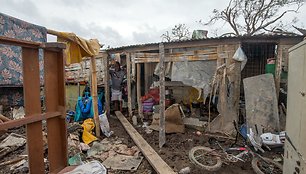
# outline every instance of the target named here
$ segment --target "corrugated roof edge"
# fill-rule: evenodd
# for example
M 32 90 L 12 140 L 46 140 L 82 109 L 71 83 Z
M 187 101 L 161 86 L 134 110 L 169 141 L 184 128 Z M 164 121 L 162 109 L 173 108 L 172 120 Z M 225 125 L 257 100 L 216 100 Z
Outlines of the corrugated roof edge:
M 201 41 L 210 40 L 229 39 L 254 39 L 258 38 L 259 39 L 265 37 L 263 38 L 267 39 L 267 37 L 273 39 L 281 38 L 298 37 L 303 37 L 303 35 L 296 34 L 292 33 L 285 34 L 281 33 L 282 34 L 276 33 L 272 34 L 259 34 L 250 36 L 246 35 L 240 36 L 230 36 L 212 37 L 204 39 L 192 39 L 178 40 L 167 42 L 161 42 L 149 43 L 130 45 L 117 47 L 113 48 L 105 49 L 107 51 L 116 51 L 114 50 L 129 48 L 147 46 L 153 45 L 157 45 L 160 43 L 166 43 L 164 44 L 171 43 L 181 43 L 193 41 Z

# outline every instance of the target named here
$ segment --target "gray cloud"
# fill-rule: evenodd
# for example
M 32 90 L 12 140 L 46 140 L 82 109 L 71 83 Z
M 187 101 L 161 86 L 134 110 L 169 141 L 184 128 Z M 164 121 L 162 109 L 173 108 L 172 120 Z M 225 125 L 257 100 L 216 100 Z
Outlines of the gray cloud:
M 171 29 L 175 24 L 184 23 L 189 27 L 191 31 L 195 29 L 204 29 L 209 30 L 209 36 L 214 36 L 213 31 L 217 30 L 219 35 L 231 29 L 227 25 L 219 24 L 212 26 L 202 26 L 195 22 L 201 19 L 208 20 L 213 9 L 224 9 L 228 3 L 228 0 L 209 1 L 197 0 L 169 0 L 165 1 L 159 0 L 92 0 L 51 0 L 47 1 L 37 0 L 0 0 L 0 11 L 6 14 L 55 30 L 73 32 L 85 38 L 98 38 L 102 44 L 113 46 L 118 46 L 142 43 L 161 41 L 160 35 L 166 31 Z M 306 11 L 304 7 L 299 13 L 290 17 L 297 16 L 302 21 L 306 16 Z

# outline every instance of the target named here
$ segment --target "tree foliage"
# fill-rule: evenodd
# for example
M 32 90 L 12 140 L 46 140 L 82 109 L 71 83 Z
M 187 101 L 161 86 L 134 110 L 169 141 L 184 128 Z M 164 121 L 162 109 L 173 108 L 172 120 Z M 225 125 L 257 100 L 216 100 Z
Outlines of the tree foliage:
M 168 31 L 167 31 L 163 34 L 161 36 L 162 40 L 169 41 L 167 42 L 178 40 L 182 40 L 190 38 L 190 32 L 188 27 L 184 24 L 178 24 L 173 27 L 175 28 L 172 28 L 170 32 Z
M 278 30 L 282 30 L 283 24 L 281 20 L 286 14 L 291 13 L 297 13 L 300 8 L 304 3 L 305 0 L 230 0 L 228 5 L 225 9 L 221 10 L 213 9 L 213 14 L 208 22 L 203 25 L 208 25 L 213 24 L 218 21 L 223 21 L 227 23 L 234 31 L 226 34 L 243 35 L 253 35 L 260 32 L 270 31 L 273 32 Z

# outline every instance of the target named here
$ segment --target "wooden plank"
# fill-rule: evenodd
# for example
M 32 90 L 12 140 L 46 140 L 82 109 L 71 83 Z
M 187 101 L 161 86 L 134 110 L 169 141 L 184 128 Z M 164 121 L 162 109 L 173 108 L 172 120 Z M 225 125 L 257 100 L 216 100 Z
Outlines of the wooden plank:
M 276 63 L 275 74 L 275 87 L 277 98 L 279 97 L 280 86 L 281 76 L 282 69 L 283 53 L 283 46 L 281 45 L 278 46 L 277 55 Z
M 206 55 L 192 56 L 174 57 L 166 57 L 164 61 L 165 62 L 174 62 L 191 61 L 201 61 L 216 60 L 218 58 L 217 54 L 213 54 L 211 55 Z M 156 57 L 157 58 L 135 58 L 135 63 L 158 63 L 159 61 L 160 60 Z
M 23 47 L 26 48 L 37 48 L 42 47 L 41 43 L 37 42 L 28 41 L 12 38 L 7 37 L 3 36 L 0 36 L 0 44 L 10 45 Z
M 103 59 L 103 64 L 105 72 L 104 75 L 105 75 L 104 77 L 105 93 L 105 110 L 107 115 L 110 115 L 110 88 L 109 79 L 110 81 L 109 76 L 109 65 L 108 56 Z
M 45 120 L 49 118 L 57 117 L 62 115 L 62 113 L 60 112 L 52 112 L 48 113 L 38 114 L 25 115 L 25 117 L 23 118 L 18 119 L 5 122 L 0 124 L 0 130 L 4 130 L 9 129 L 16 127 L 19 127 L 23 125 L 33 123 L 39 121 Z
M 91 94 L 93 105 L 94 116 L 95 126 L 95 132 L 97 137 L 100 137 L 100 124 L 98 110 L 98 102 L 97 85 L 97 75 L 96 64 L 96 60 L 95 56 L 92 56 L 91 59 L 91 68 L 92 72 L 91 77 Z
M 40 77 L 39 66 L 38 49 L 22 48 L 23 73 L 24 87 L 24 99 L 25 113 L 27 117 L 28 117 L 34 114 L 41 114 L 40 91 Z M 43 142 L 42 131 L 42 121 L 38 122 L 31 123 L 26 125 L 27 147 L 28 156 L 29 164 L 29 169 L 30 173 L 45 173 L 44 158 Z
M 170 167 L 167 163 L 164 162 L 164 161 L 154 150 L 145 140 L 129 122 L 123 115 L 121 112 L 117 111 L 115 113 L 117 117 L 127 132 L 141 151 L 151 165 L 158 174 L 175 174 L 175 173 Z
M 46 112 L 61 112 L 62 117 L 55 117 L 47 119 L 48 149 L 48 154 L 49 166 L 50 172 L 57 172 L 61 170 L 67 166 L 68 155 L 67 150 L 67 135 L 65 113 L 65 93 L 64 70 L 64 62 L 63 55 L 62 51 L 56 52 L 48 50 L 47 52 L 45 49 L 44 56 L 44 70 L 45 82 Z
M 258 135 L 260 135 L 265 132 L 275 132 L 279 131 L 279 124 L 278 105 L 273 77 L 273 74 L 265 74 L 261 75 L 243 79 L 245 95 L 246 109 L 246 119 L 248 128 L 252 128 L 256 136 L 256 130 L 255 125 L 257 125 Z
M 128 90 L 127 88 L 128 92 L 128 113 L 131 118 L 132 116 L 132 101 L 131 96 L 132 98 L 131 87 L 131 53 L 127 53 L 126 55 L 127 71 L 127 86 Z
M 141 98 L 141 64 L 137 64 L 137 81 L 136 79 L 137 87 L 136 85 L 137 91 L 137 95 L 138 111 L 139 117 L 140 117 L 142 121 L 144 117 L 143 114 L 143 112 Z
M 165 127 L 165 80 L 164 63 L 165 58 L 164 49 L 164 45 L 161 43 L 159 46 L 159 51 L 160 65 L 159 63 L 160 69 L 160 76 L 159 74 L 160 82 L 160 117 L 160 121 L 159 126 L 160 124 L 159 137 L 159 145 L 160 149 L 166 142 Z

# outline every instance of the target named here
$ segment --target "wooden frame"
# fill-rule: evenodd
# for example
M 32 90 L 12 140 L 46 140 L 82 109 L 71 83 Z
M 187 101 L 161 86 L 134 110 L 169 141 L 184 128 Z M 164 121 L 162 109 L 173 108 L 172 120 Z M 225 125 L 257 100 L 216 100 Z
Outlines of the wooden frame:
M 45 173 L 44 152 L 43 147 L 42 124 L 42 120 L 46 120 L 48 131 L 48 156 L 50 173 L 57 173 L 66 167 L 68 158 L 67 151 L 67 138 L 65 112 L 64 68 L 63 49 L 66 45 L 58 43 L 44 44 L 35 42 L 23 41 L 0 36 L 0 43 L 8 45 L 21 46 L 22 50 L 23 74 L 24 84 L 25 118 L 6 122 L 0 124 L 0 130 L 3 130 L 19 126 L 26 125 L 27 147 L 30 173 Z M 46 113 L 41 114 L 40 89 L 40 77 L 38 51 L 39 48 L 43 48 L 44 52 L 44 74 L 45 86 L 46 108 Z

